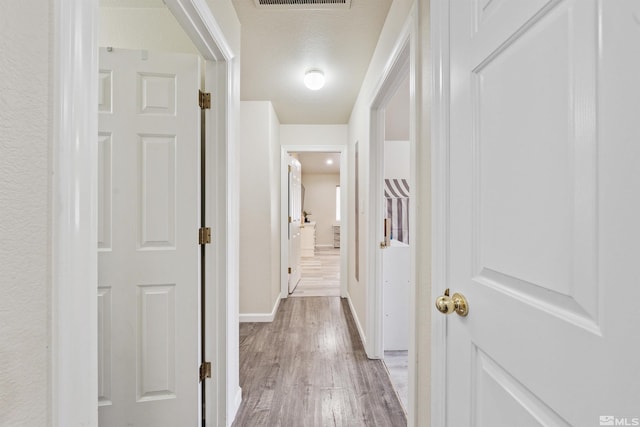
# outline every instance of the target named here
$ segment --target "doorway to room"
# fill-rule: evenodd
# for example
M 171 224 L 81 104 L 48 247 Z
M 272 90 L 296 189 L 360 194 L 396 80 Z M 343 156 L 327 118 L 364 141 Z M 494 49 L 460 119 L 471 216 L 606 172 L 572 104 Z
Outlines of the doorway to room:
M 304 296 L 335 296 L 346 297 L 347 241 L 347 222 L 340 219 L 346 218 L 347 199 L 347 147 L 342 145 L 298 145 L 282 147 L 281 202 L 282 221 L 281 232 L 281 298 Z M 290 226 L 296 217 L 296 212 L 290 214 L 290 204 L 291 173 L 289 169 L 292 159 L 300 164 L 300 190 L 299 198 L 300 220 L 298 241 L 299 248 L 291 248 L 291 240 L 296 232 L 296 225 Z M 297 268 L 300 273 L 300 279 L 294 278 L 295 283 L 291 287 L 290 282 Z M 298 250 L 299 266 L 290 265 Z
M 408 405 L 408 369 L 410 285 L 410 264 L 409 214 L 411 195 L 410 126 L 410 87 L 409 70 L 407 69 L 403 80 L 386 106 L 384 119 L 385 123 L 383 158 L 384 181 L 383 190 L 384 195 L 383 212 L 385 228 L 385 248 L 382 253 L 383 333 L 383 359 L 388 370 L 393 385 L 405 409 Z
M 220 50 L 218 37 L 202 40 L 198 39 L 209 34 L 192 34 L 190 25 L 196 25 L 202 17 L 189 6 L 178 10 L 172 1 L 147 7 L 125 8 L 101 4 L 99 44 L 110 48 L 100 49 L 98 168 L 98 376 L 100 425 L 121 425 L 124 419 L 135 419 L 142 424 L 175 425 L 178 420 L 193 423 L 225 419 L 227 397 L 224 390 L 226 378 L 234 378 L 225 365 L 210 365 L 214 353 L 229 353 L 217 329 L 227 314 L 226 290 L 215 284 L 226 284 L 226 265 L 227 204 L 217 196 L 227 185 L 226 151 L 227 107 L 211 109 L 210 105 L 223 104 L 230 95 L 227 73 L 230 54 L 226 45 Z M 213 101 L 201 89 L 218 94 Z M 141 409 L 154 406 L 152 413 Z M 135 402 L 125 396 L 134 393 Z M 236 345 L 229 352 L 237 354 Z M 212 242 L 211 233 L 219 239 Z
M 370 127 L 371 131 L 370 150 L 370 206 L 371 218 L 370 237 L 375 243 L 368 254 L 368 270 L 372 284 L 369 300 L 371 340 L 368 351 L 369 357 L 382 359 L 385 363 L 392 383 L 405 409 L 409 420 L 415 415 L 411 401 L 412 375 L 416 372 L 411 363 L 415 360 L 414 333 L 416 328 L 415 311 L 412 306 L 415 301 L 415 286 L 412 282 L 416 268 L 413 262 L 416 242 L 411 242 L 416 230 L 410 225 L 415 223 L 415 204 L 411 201 L 415 162 L 412 156 L 415 143 L 411 89 L 412 85 L 411 66 L 411 36 L 400 40 L 388 73 L 382 82 L 371 105 Z
M 290 241 L 299 243 L 299 276 L 293 290 L 290 282 L 290 297 L 317 296 L 340 297 L 340 255 L 341 219 L 340 152 L 297 152 L 289 154 L 300 164 L 300 208 L 299 241 L 290 232 Z M 290 212 L 289 216 L 295 219 L 297 214 Z M 295 230 L 295 225 L 292 221 L 290 227 Z M 293 199 L 290 192 L 289 201 Z M 297 248 L 289 252 L 296 252 Z

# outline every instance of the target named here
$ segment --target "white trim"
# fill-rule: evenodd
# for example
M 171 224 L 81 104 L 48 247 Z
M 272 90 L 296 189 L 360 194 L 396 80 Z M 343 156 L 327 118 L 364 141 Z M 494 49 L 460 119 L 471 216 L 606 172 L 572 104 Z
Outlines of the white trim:
M 271 313 L 248 313 L 239 315 L 239 323 L 258 322 L 272 322 L 275 318 L 278 309 L 280 304 L 281 300 L 280 296 L 278 296 L 275 302 Z
M 365 336 L 363 328 L 354 306 L 353 305 L 351 296 L 347 293 L 346 299 L 347 299 L 352 316 L 364 348 L 365 347 L 366 349 L 367 343 L 366 336 Z
M 384 351 L 383 329 L 382 252 L 379 245 L 384 239 L 382 223 L 384 218 L 383 182 L 384 174 L 383 159 L 385 123 L 385 107 L 409 72 L 413 81 L 414 74 L 411 62 L 411 50 L 413 34 L 413 16 L 410 15 L 398 39 L 376 90 L 370 109 L 369 190 L 369 205 L 370 219 L 367 232 L 370 244 L 368 245 L 367 256 L 368 275 L 371 285 L 367 294 L 367 334 L 369 341 L 366 351 L 369 358 L 376 359 L 383 359 Z M 415 145 L 414 120 L 411 124 L 410 145 Z M 415 215 L 415 203 L 411 203 L 410 219 Z M 414 118 L 415 105 L 410 105 L 411 117 Z M 410 336 L 415 328 L 415 322 L 412 318 Z M 414 171 L 417 166 L 413 158 L 411 168 Z M 410 245 L 411 251 L 415 251 L 415 245 Z M 415 234 L 410 226 L 410 235 Z M 411 236 L 410 241 L 415 240 Z M 409 301 L 415 301 L 414 297 Z
M 207 60 L 216 61 L 231 61 L 237 54 L 233 50 L 228 42 L 205 0 L 167 0 L 165 3 L 167 7 L 192 41 L 201 55 Z
M 206 274 L 208 290 L 216 290 L 207 294 L 207 330 L 216 332 L 207 334 L 212 340 L 205 342 L 207 359 L 214 362 L 214 381 L 209 381 L 206 395 L 207 421 L 222 426 L 231 426 L 240 404 L 236 398 L 241 395 L 239 380 L 238 284 L 239 258 L 238 188 L 237 138 L 239 123 L 239 60 L 228 42 L 205 0 L 164 0 L 167 6 L 207 62 L 205 83 L 207 90 L 218 96 L 212 101 L 218 108 L 211 109 L 207 117 L 207 136 L 208 140 L 207 161 L 209 172 L 207 176 L 207 222 L 211 225 L 214 236 L 212 248 L 213 256 L 207 256 Z
M 97 34 L 98 0 L 60 0 L 52 2 L 53 35 L 52 74 L 53 96 L 50 105 L 53 113 L 52 134 L 52 201 L 52 232 L 51 347 L 51 384 L 50 395 L 51 425 L 56 426 L 97 426 L 97 403 L 98 382 L 97 369 L 97 176 L 95 166 L 97 162 Z
M 288 191 L 288 169 L 287 169 L 289 153 L 302 152 L 340 152 L 340 158 L 341 213 L 341 218 L 347 218 L 348 212 L 348 203 L 347 199 L 348 191 L 348 147 L 345 145 L 281 145 L 281 152 L 281 239 L 281 298 L 288 298 L 288 262 L 289 258 L 288 239 L 288 224 L 286 212 L 288 212 L 288 208 L 286 195 Z M 342 298 L 347 298 L 348 258 L 348 221 L 341 221 L 340 246 L 340 294 Z
M 449 225 L 449 114 L 450 97 L 449 76 L 450 71 L 449 54 L 449 2 L 445 0 L 431 0 L 430 29 L 431 33 L 432 117 L 431 137 L 432 157 L 432 248 L 432 290 L 449 287 L 448 265 L 449 249 L 448 243 Z M 446 371 L 447 367 L 446 358 L 447 337 L 446 332 L 446 318 L 436 310 L 432 310 L 431 321 L 431 426 L 446 426 Z

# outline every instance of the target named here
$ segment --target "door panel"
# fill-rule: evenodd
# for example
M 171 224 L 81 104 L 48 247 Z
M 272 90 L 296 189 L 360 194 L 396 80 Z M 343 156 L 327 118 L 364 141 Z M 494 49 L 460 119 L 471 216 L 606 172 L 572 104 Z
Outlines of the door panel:
M 548 11 L 540 12 L 472 70 L 470 89 L 475 98 L 472 102 L 473 180 L 473 202 L 474 272 L 483 284 L 519 294 L 523 300 L 539 307 L 547 306 L 557 315 L 597 331 L 597 299 L 595 269 L 595 242 L 596 228 L 594 212 L 596 200 L 595 139 L 596 83 L 595 78 L 596 50 L 586 48 L 597 38 L 596 25 L 579 25 L 580 22 L 596 22 L 594 6 L 565 2 Z M 571 286 L 578 281 L 582 286 Z
M 466 295 L 471 309 L 467 318 L 451 315 L 447 321 L 447 422 L 449 426 L 598 425 L 600 415 L 637 416 L 637 398 L 640 394 L 638 375 L 631 381 L 625 368 L 638 364 L 628 352 L 610 350 L 629 346 L 622 331 L 637 327 L 639 315 L 618 306 L 613 295 L 640 298 L 633 259 L 638 256 L 637 244 L 620 247 L 618 241 L 624 241 L 620 226 L 638 237 L 638 225 L 627 217 L 622 224 L 610 221 L 623 212 L 640 208 L 638 201 L 621 192 L 638 174 L 633 166 L 620 172 L 630 157 L 639 159 L 638 145 L 631 142 L 639 135 L 638 120 L 621 121 L 627 109 L 637 109 L 638 79 L 627 78 L 621 98 L 617 100 L 620 70 L 608 64 L 639 71 L 639 59 L 624 49 L 625 40 L 637 39 L 640 28 L 632 17 L 640 8 L 631 2 L 603 2 L 580 0 L 522 2 L 496 0 L 450 3 L 451 64 L 450 187 L 450 255 L 448 288 Z M 622 252 L 627 265 L 609 255 Z M 608 179 L 621 172 L 626 179 Z M 632 353 L 640 349 L 635 341 Z M 634 407 L 629 396 L 636 396 Z
M 289 226 L 289 265 L 291 269 L 288 281 L 288 292 L 292 293 L 297 285 L 301 278 L 301 232 L 300 232 L 302 213 L 301 172 L 301 165 L 299 161 L 289 155 L 289 210 L 288 214 L 290 219 Z
M 198 304 L 199 251 L 197 238 L 199 207 L 199 129 L 200 117 L 197 96 L 200 79 L 198 57 L 190 55 L 102 49 L 100 53 L 99 106 L 99 228 L 99 290 L 98 294 L 100 426 L 159 426 L 196 425 L 198 418 L 199 315 Z

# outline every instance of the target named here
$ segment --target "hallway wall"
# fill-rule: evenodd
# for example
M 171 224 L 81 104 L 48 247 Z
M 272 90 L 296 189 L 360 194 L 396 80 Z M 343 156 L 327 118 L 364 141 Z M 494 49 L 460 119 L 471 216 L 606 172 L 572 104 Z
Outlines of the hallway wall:
M 415 285 L 415 296 L 411 310 L 416 316 L 414 351 L 416 355 L 415 365 L 416 383 L 411 379 L 409 385 L 417 392 L 414 396 L 419 405 L 409 402 L 409 426 L 429 425 L 430 397 L 430 357 L 431 275 L 431 228 L 430 159 L 429 96 L 431 82 L 429 56 L 429 0 L 395 0 L 392 4 L 349 121 L 349 200 L 355 200 L 355 147 L 358 143 L 359 219 L 359 280 L 355 277 L 356 266 L 355 250 L 350 250 L 349 261 L 348 294 L 354 311 L 354 317 L 366 344 L 368 338 L 366 334 L 367 316 L 367 301 L 370 285 L 367 268 L 367 250 L 376 246 L 377 242 L 368 241 L 368 235 L 370 212 L 366 211 L 369 205 L 370 118 L 372 105 L 377 88 L 381 85 L 400 35 L 409 18 L 415 11 L 416 39 L 411 58 L 415 60 L 410 71 L 413 77 L 411 88 L 411 99 L 415 107 L 416 118 L 412 132 L 416 140 L 411 149 L 411 158 L 418 166 L 411 171 L 412 193 L 415 197 L 416 214 L 412 220 L 415 239 L 415 250 L 411 260 L 417 274 L 410 279 Z M 352 249 L 355 245 L 355 209 L 353 205 L 349 207 L 349 244 Z
M 367 247 L 375 243 L 367 241 L 367 232 L 369 224 L 369 214 L 366 210 L 369 204 L 369 159 L 370 109 L 377 86 L 381 83 L 386 71 L 385 69 L 411 10 L 414 1 L 408 0 L 398 0 L 393 2 L 383 28 L 363 83 L 349 121 L 349 144 L 352 154 L 355 150 L 355 145 L 358 141 L 359 171 L 360 216 L 359 221 L 359 281 L 355 276 L 355 251 L 351 251 L 349 262 L 349 272 L 348 291 L 352 305 L 355 310 L 354 316 L 363 333 L 368 320 L 366 316 L 367 291 L 368 281 L 366 263 Z M 355 177 L 352 172 L 349 178 L 350 187 L 349 200 L 355 200 Z M 349 207 L 349 218 L 350 224 L 355 224 L 355 208 Z M 349 242 L 355 247 L 355 227 L 351 227 Z M 351 154 L 349 163 L 355 165 L 355 156 Z M 351 171 L 356 169 L 352 166 Z
M 51 333 L 49 328 L 51 297 L 51 256 L 50 163 L 51 119 L 49 112 L 51 97 L 49 68 L 47 60 L 51 55 L 53 29 L 50 16 L 52 2 L 27 0 L 18 2 L 4 2 L 0 16 L 0 44 L 2 52 L 0 59 L 0 128 L 3 132 L 0 141 L 0 306 L 0 426 L 44 426 L 50 422 L 49 400 L 51 357 Z
M 239 193 L 240 203 L 240 314 L 241 321 L 270 321 L 280 297 L 280 124 L 270 101 L 241 101 L 241 129 L 239 149 L 240 163 Z

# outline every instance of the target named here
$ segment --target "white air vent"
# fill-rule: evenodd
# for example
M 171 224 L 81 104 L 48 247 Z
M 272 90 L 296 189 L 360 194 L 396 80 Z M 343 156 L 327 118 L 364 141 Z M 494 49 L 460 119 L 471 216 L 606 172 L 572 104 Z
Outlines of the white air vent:
M 254 0 L 256 7 L 259 8 L 300 9 L 349 9 L 351 5 L 351 0 Z

